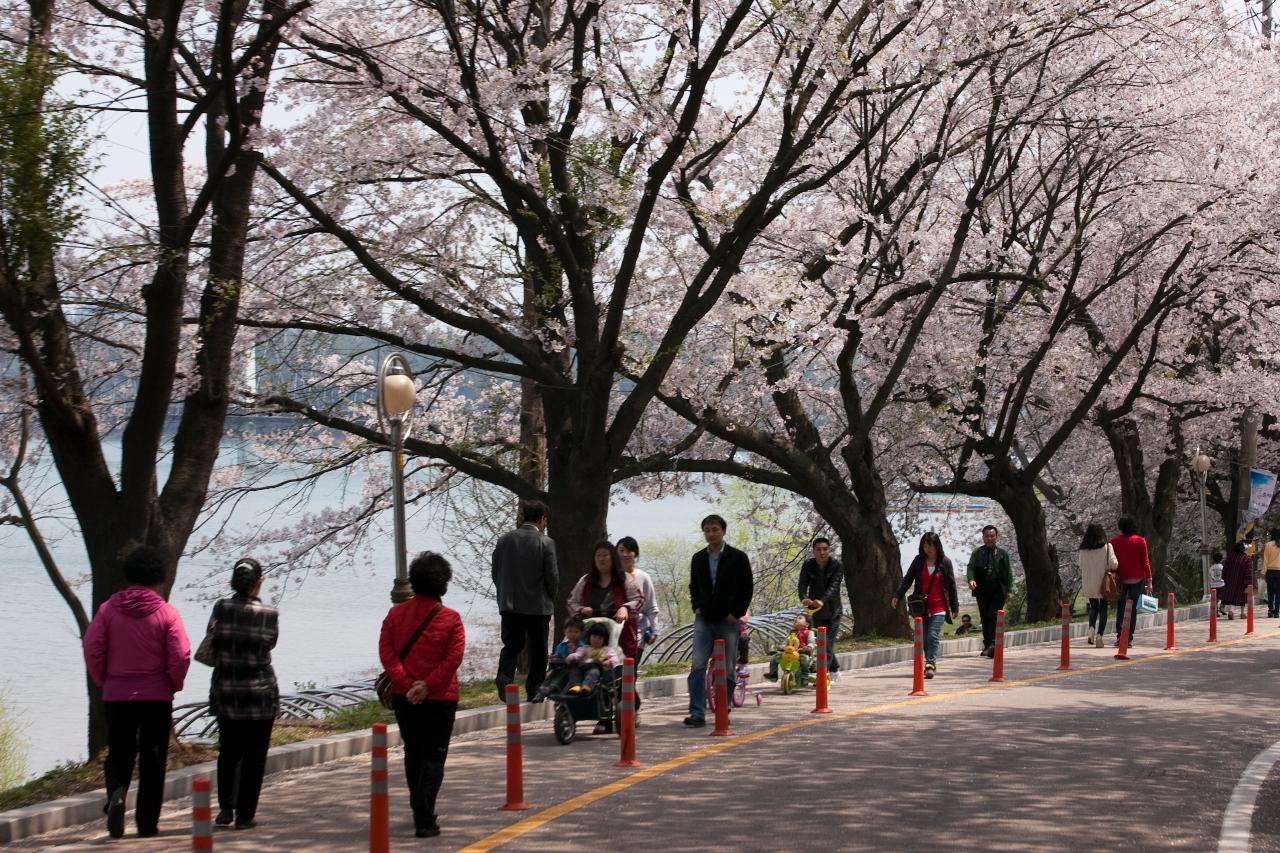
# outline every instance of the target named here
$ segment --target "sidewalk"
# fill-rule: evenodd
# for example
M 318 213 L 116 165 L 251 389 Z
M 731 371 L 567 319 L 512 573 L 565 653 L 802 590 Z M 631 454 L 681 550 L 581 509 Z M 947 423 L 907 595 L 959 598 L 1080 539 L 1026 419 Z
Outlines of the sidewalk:
M 783 697 L 772 684 L 751 684 L 763 697 L 763 705 L 750 701 L 733 715 L 734 738 L 709 738 L 710 728 L 691 730 L 680 725 L 686 706 L 684 698 L 646 700 L 637 740 L 641 771 L 617 768 L 618 742 L 613 736 L 590 736 L 582 727 L 573 745 L 560 746 L 546 722 L 525 726 L 525 791 L 534 811 L 517 813 L 499 811 L 504 796 L 505 736 L 501 729 L 477 732 L 454 738 L 440 801 L 442 837 L 426 842 L 412 838 L 399 750 L 392 750 L 392 850 L 460 849 L 504 830 L 515 832 L 510 849 L 564 849 L 553 828 L 583 830 L 584 814 L 577 809 L 605 795 L 633 804 L 655 794 L 650 782 L 691 764 L 742 748 L 748 754 L 754 743 L 784 742 L 791 767 L 757 769 L 784 778 L 818 749 L 823 736 L 852 724 L 867 726 L 908 713 L 946 714 L 963 697 L 1074 678 L 1089 678 L 1088 670 L 1133 667 L 1133 678 L 1140 680 L 1143 660 L 1164 659 L 1164 627 L 1141 630 L 1129 664 L 1114 661 L 1115 648 L 1098 649 L 1072 642 L 1072 672 L 1057 673 L 1057 645 L 1010 649 L 1006 657 L 1006 685 L 988 685 L 992 662 L 975 655 L 940 660 L 939 677 L 925 683 L 930 697 L 910 699 L 911 665 L 897 664 L 845 673 L 831 691 L 832 715 L 813 715 L 813 690 Z M 247 851 L 351 851 L 367 846 L 369 758 L 359 756 L 271 776 L 263 792 L 258 828 L 248 832 L 218 831 L 216 849 Z M 109 843 L 101 819 L 93 823 L 15 842 L 12 849 L 91 850 Z M 189 845 L 189 801 L 169 803 L 161 820 L 161 837 L 145 841 L 126 835 L 128 850 L 172 851 Z M 661 824 L 688 843 L 663 842 L 666 850 L 713 846 L 696 834 L 680 835 L 697 818 L 702 790 L 690 790 L 692 815 L 666 815 L 648 828 L 655 833 Z M 1202 655 L 1207 629 L 1204 621 L 1179 622 L 1179 655 Z M 1218 648 L 1227 649 L 1244 634 L 1243 622 L 1220 622 Z M 1258 639 L 1275 636 L 1276 620 L 1258 620 Z M 496 838 L 474 848 L 490 850 Z M 638 826 L 642 837 L 659 840 Z M 532 827 L 531 817 L 545 826 Z

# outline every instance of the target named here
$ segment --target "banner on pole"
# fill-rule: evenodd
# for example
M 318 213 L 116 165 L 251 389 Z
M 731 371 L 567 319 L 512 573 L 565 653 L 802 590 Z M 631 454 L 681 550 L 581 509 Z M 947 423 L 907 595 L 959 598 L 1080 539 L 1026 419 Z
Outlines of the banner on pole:
M 1244 515 L 1244 519 L 1246 523 L 1265 515 L 1274 497 L 1277 485 L 1277 475 L 1271 472 L 1259 469 L 1250 469 L 1250 490 L 1248 507 Z

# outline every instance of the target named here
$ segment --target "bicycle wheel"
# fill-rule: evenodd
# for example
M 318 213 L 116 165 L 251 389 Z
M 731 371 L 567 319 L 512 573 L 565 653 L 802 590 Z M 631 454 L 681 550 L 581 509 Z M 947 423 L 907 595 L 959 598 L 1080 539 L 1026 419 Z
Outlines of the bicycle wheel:
M 714 675 L 711 667 L 709 665 L 706 671 L 706 703 L 709 712 L 714 712 L 716 708 L 716 694 L 714 680 Z
M 794 674 L 788 670 L 781 670 L 779 677 L 779 684 L 783 694 L 791 694 L 796 687 Z
M 733 697 L 733 703 L 734 707 L 743 707 L 746 701 L 747 689 L 745 681 L 740 678 L 735 681 L 735 687 Z

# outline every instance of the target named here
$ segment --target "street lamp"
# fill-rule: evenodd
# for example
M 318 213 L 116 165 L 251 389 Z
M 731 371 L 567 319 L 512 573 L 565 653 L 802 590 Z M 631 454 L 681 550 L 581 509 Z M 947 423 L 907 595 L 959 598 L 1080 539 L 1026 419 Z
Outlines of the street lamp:
M 1199 488 L 1201 528 L 1200 545 L 1204 599 L 1208 601 L 1210 594 L 1210 549 L 1207 542 L 1206 521 L 1206 507 L 1207 473 L 1211 466 L 1212 462 L 1211 458 L 1203 453 L 1198 448 L 1192 462 L 1193 469 L 1199 476 Z
M 377 407 L 380 431 L 388 437 L 393 452 L 392 467 L 396 574 L 391 594 L 392 603 L 400 603 L 412 598 L 407 571 L 407 557 L 403 478 L 403 458 L 404 444 L 411 431 L 416 393 L 414 378 L 407 359 L 401 353 L 392 353 L 383 361 L 378 378 Z

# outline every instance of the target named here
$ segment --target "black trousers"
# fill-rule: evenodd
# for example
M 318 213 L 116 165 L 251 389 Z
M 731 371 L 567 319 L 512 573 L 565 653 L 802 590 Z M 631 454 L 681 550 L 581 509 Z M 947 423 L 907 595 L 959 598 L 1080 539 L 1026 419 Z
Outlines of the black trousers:
M 219 716 L 219 754 L 217 762 L 218 802 L 220 811 L 232 811 L 238 823 L 254 820 L 261 790 L 274 719 L 252 720 L 231 719 Z
M 104 702 L 108 726 L 108 753 L 104 766 L 105 784 L 108 796 L 117 789 L 128 789 L 136 761 L 139 780 L 136 802 L 135 820 L 138 832 L 151 835 L 156 831 L 162 804 L 168 745 L 172 722 L 172 703 L 159 701 Z
M 1268 611 L 1269 616 L 1274 617 L 1280 614 L 1280 571 L 1273 570 L 1265 571 L 1265 579 L 1267 591 Z
M 814 640 L 816 646 L 816 634 L 820 627 L 825 627 L 827 631 L 828 651 L 828 672 L 833 673 L 838 672 L 840 668 L 838 659 L 835 654 L 834 647 L 839 625 L 839 617 L 825 619 L 815 614 L 812 623 L 812 627 L 815 635 Z M 817 660 L 815 656 L 815 666 Z
M 974 593 L 979 609 L 983 639 L 983 645 L 984 649 L 992 647 L 995 643 L 997 614 L 1004 604 L 1004 595 L 998 590 L 993 592 L 985 591 L 980 587 Z
M 518 657 L 523 650 L 528 649 L 528 673 L 526 683 L 526 699 L 535 696 L 544 679 L 547 663 L 547 650 L 550 615 L 532 615 L 507 612 L 500 614 L 501 622 L 500 634 L 502 645 L 499 657 L 496 681 L 500 699 L 505 703 L 505 688 L 514 682 Z
M 457 708 L 457 702 L 424 701 L 416 705 L 412 704 L 401 694 L 393 698 L 394 711 L 404 747 L 404 765 L 415 829 L 425 829 L 436 825 L 437 819 L 436 804 L 444 773 L 444 769 Z

